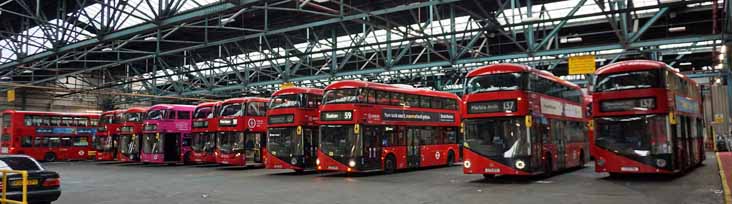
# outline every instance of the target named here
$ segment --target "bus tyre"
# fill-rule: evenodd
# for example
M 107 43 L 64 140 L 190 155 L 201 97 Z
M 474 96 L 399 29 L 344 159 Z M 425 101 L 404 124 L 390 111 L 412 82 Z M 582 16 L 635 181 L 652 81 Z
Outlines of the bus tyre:
M 191 156 L 190 152 L 188 152 L 184 154 L 184 156 L 183 161 L 184 165 L 188 165 L 191 164 L 190 157 Z
M 451 149 L 448 153 L 447 161 L 447 165 L 448 167 L 453 166 L 455 161 L 454 157 L 454 153 Z
M 55 153 L 49 152 L 44 155 L 44 161 L 48 162 L 52 162 L 56 161 L 57 158 Z
M 384 173 L 389 174 L 394 173 L 396 169 L 396 161 L 394 156 L 392 155 L 388 155 L 384 161 Z

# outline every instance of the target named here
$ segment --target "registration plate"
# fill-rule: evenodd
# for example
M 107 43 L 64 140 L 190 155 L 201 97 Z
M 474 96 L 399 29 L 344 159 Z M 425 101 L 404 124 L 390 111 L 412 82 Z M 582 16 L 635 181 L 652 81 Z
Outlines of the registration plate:
M 36 179 L 30 179 L 28 180 L 27 181 L 29 186 L 32 185 L 38 185 L 38 180 Z M 11 185 L 16 186 L 22 186 L 22 180 L 17 180 L 13 181 Z
M 499 173 L 500 171 L 500 169 L 498 168 L 485 168 L 484 171 L 486 173 Z
M 338 167 L 336 166 L 328 166 L 328 169 L 331 170 L 338 170 Z
M 227 161 L 222 161 L 223 164 L 229 164 L 229 162 Z
M 637 167 L 621 167 L 621 171 L 630 172 L 635 172 L 639 171 L 639 168 Z
M 193 159 L 198 162 L 203 161 L 200 159 Z
M 279 168 L 283 168 L 282 165 L 274 165 L 274 168 L 281 169 Z

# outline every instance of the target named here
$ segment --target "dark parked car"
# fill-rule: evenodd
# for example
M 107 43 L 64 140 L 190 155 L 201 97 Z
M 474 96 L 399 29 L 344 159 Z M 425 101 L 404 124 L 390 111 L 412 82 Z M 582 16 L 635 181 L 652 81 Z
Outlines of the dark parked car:
M 730 151 L 729 147 L 732 145 L 732 141 L 730 141 L 729 137 L 719 135 L 716 140 L 717 144 L 716 143 L 717 151 L 719 152 L 723 152 Z
M 27 202 L 33 204 L 41 204 L 50 203 L 57 200 L 61 194 L 60 185 L 60 178 L 58 173 L 46 170 L 35 160 L 29 156 L 21 155 L 0 155 L 0 169 L 9 170 L 23 170 L 28 171 Z M 13 200 L 19 201 L 22 200 L 22 176 L 19 174 L 8 174 L 8 185 L 10 186 L 7 191 L 7 198 Z M 2 184 L 0 179 L 0 185 Z

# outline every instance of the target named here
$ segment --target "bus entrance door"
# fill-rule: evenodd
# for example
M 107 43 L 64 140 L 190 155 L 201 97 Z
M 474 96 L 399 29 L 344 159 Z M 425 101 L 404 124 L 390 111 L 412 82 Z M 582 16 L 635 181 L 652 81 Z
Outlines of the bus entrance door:
M 263 142 L 261 133 L 251 133 L 251 132 L 246 134 L 245 143 L 245 148 L 246 161 L 252 161 L 255 163 L 262 163 L 262 156 L 261 158 L 262 152 L 262 146 L 265 145 Z
M 178 161 L 180 160 L 179 156 L 180 146 L 180 133 L 169 133 L 163 135 L 163 141 L 164 161 Z
M 410 168 L 415 168 L 420 166 L 420 148 L 418 136 L 419 136 L 418 132 L 419 130 L 417 129 L 409 128 L 407 132 L 407 167 Z

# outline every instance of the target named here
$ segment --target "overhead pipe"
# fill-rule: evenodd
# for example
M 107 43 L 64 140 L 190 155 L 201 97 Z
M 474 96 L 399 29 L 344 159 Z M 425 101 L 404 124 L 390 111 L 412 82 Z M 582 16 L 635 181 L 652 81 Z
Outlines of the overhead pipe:
M 305 5 L 318 10 L 328 13 L 334 14 L 338 14 L 341 13 L 337 10 L 318 4 L 310 2 L 310 0 L 298 0 L 299 3 L 300 1 L 300 5 Z

